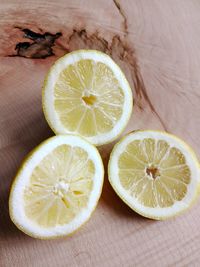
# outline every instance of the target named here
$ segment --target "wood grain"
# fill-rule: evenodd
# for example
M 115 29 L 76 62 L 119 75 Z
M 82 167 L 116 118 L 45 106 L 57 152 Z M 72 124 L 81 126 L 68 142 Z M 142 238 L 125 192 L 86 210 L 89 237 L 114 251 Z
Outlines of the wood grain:
M 200 36 L 199 32 L 200 18 L 200 2 L 196 0 L 160 0 L 106 1 L 56 0 L 27 1 L 21 0 L 0 0 L 0 106 L 0 260 L 0 266 L 39 266 L 131 266 L 200 266 L 200 227 L 200 201 L 187 213 L 177 218 L 164 222 L 156 222 L 142 218 L 130 210 L 115 194 L 108 182 L 106 176 L 102 196 L 97 209 L 91 219 L 81 230 L 71 237 L 54 241 L 42 241 L 33 239 L 23 234 L 11 223 L 8 213 L 8 198 L 11 182 L 23 157 L 40 142 L 53 134 L 44 120 L 41 105 L 41 88 L 46 71 L 57 58 L 70 51 L 80 48 L 94 48 L 108 53 L 123 69 L 132 87 L 135 99 L 133 116 L 125 132 L 137 129 L 163 129 L 178 135 L 195 148 L 196 152 L 200 155 L 200 74 Z M 99 148 L 106 166 L 113 143 Z M 24 38 L 25 28 L 41 35 L 41 39 Z M 54 41 L 44 39 L 46 32 L 53 36 L 57 33 L 62 33 Z M 33 57 L 39 53 L 38 59 Z M 25 42 L 29 44 L 18 45 Z

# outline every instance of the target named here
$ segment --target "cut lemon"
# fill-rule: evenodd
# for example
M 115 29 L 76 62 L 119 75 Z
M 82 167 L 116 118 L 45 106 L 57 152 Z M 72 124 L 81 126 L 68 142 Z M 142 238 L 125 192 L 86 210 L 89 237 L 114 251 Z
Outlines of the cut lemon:
M 70 133 L 77 134 L 82 136 L 95 145 L 100 145 L 111 142 L 119 136 L 126 126 L 131 115 L 133 102 L 131 89 L 124 75 L 120 69 L 109 56 L 101 52 L 93 50 L 79 50 L 68 54 L 57 60 L 48 73 L 43 86 L 43 108 L 46 119 L 53 131 L 57 134 L 63 134 Z
M 155 131 L 137 131 L 126 136 L 118 143 L 115 146 L 111 154 L 109 164 L 109 179 L 112 186 L 121 199 L 134 210 L 140 214 L 146 217 L 159 220 L 168 218 L 178 214 L 189 208 L 197 197 L 200 183 L 200 170 L 198 160 L 196 156 L 189 146 L 176 137 L 165 132 Z
M 31 236 L 39 238 L 53 238 L 70 234 L 76 230 L 88 220 L 96 206 L 102 190 L 104 171 L 101 158 L 96 148 L 80 137 L 69 135 L 52 137 L 48 139 L 36 148 L 27 158 L 22 165 L 12 185 L 9 202 L 10 217 L 19 229 Z

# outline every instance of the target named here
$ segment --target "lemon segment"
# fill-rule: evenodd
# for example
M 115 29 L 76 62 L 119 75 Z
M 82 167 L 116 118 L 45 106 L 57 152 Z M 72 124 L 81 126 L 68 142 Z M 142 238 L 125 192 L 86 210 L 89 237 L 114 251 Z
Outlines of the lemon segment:
M 110 142 L 118 137 L 126 126 L 130 117 L 132 110 L 132 93 L 128 83 L 125 77 L 120 69 L 109 56 L 101 52 L 93 50 L 80 50 L 68 54 L 58 60 L 51 68 L 44 83 L 43 92 L 43 107 L 45 116 L 50 126 L 55 133 L 62 134 L 71 133 L 78 134 L 84 137 L 94 144 L 99 145 Z
M 26 160 L 19 171 L 16 177 L 11 190 L 9 203 L 10 215 L 14 223 L 24 232 L 34 237 L 45 238 L 52 238 L 70 234 L 81 226 L 90 216 L 96 205 L 101 193 L 104 172 L 102 162 L 99 154 L 95 147 L 94 147 L 80 137 L 67 135 L 53 137 L 42 143 Z
M 165 132 L 153 131 L 137 131 L 126 136 L 115 146 L 111 155 L 109 163 L 109 180 L 114 189 L 121 198 L 133 209 L 144 216 L 155 219 L 163 219 L 171 217 L 187 209 L 198 195 L 198 188 L 200 184 L 200 173 L 199 164 L 196 156 L 189 146 L 176 137 Z

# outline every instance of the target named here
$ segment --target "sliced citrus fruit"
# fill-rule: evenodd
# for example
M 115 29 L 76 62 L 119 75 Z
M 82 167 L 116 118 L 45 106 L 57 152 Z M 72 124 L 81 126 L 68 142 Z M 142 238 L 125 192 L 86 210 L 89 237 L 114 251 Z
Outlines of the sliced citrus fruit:
M 132 97 L 132 93 L 128 83 L 123 73 L 113 60 L 107 55 L 101 52 L 93 50 L 79 50 L 68 54 L 57 60 L 48 73 L 43 86 L 43 108 L 46 119 L 53 131 L 57 134 L 62 134 L 71 133 L 78 134 L 84 137 L 92 143 L 98 145 L 108 143 L 117 138 L 125 128 L 131 115 L 133 102 Z
M 96 148 L 92 145 L 80 137 L 71 135 L 57 136 L 48 139 L 36 148 L 27 158 L 22 165 L 12 185 L 9 202 L 10 217 L 19 229 L 31 236 L 39 238 L 53 238 L 70 234 L 77 229 L 88 220 L 96 206 L 101 193 L 103 181 L 104 170 L 101 158 Z
M 134 210 L 145 217 L 161 220 L 177 215 L 187 209 L 197 197 L 200 183 L 200 170 L 198 160 L 191 148 L 180 139 L 172 135 L 165 132 L 155 131 L 137 131 L 126 136 L 118 143 L 115 146 L 111 154 L 109 164 L 109 179 L 111 184 L 116 192 L 123 201 Z

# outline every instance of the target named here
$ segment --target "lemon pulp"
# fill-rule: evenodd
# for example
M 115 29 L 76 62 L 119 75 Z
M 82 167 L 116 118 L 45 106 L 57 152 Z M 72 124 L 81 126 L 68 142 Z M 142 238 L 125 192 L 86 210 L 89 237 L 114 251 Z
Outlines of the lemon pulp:
M 54 108 L 62 124 L 67 129 L 71 132 L 78 132 L 81 136 L 89 137 L 108 132 L 112 130 L 116 123 L 122 116 L 124 101 L 124 94 L 110 67 L 101 62 L 97 62 L 91 59 L 82 59 L 75 63 L 71 64 L 61 71 L 54 88 Z
M 141 140 L 135 140 L 128 144 L 124 151 L 121 154 L 118 161 L 119 167 L 119 179 L 122 186 L 130 195 L 138 200 L 138 202 L 147 207 L 158 207 L 163 208 L 172 206 L 175 202 L 180 201 L 184 198 L 187 193 L 187 186 L 190 182 L 190 170 L 182 153 L 178 148 L 169 146 L 167 142 L 163 140 L 157 140 L 150 138 L 146 138 Z
M 93 187 L 93 178 L 95 171 L 94 163 L 88 158 L 88 154 L 81 147 L 73 147 L 64 144 L 59 146 L 46 156 L 44 158 L 34 169 L 30 178 L 30 180 L 24 191 L 25 215 L 32 221 L 41 226 L 46 228 L 69 223 L 82 209 L 87 207 L 89 197 Z

